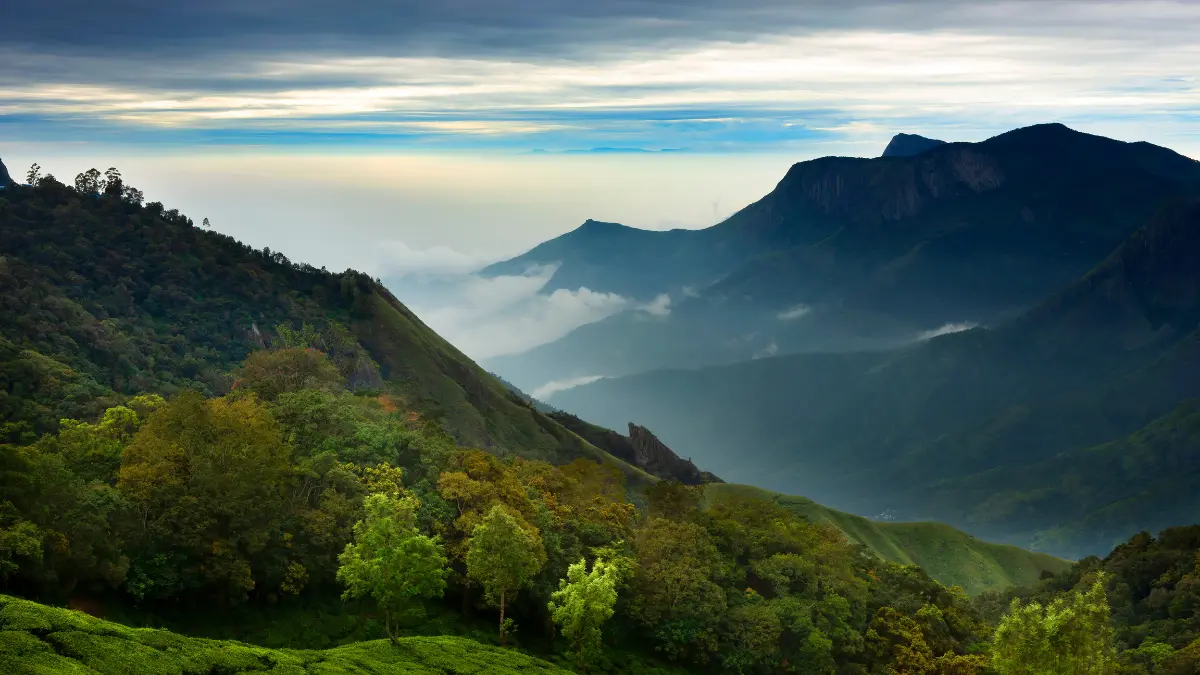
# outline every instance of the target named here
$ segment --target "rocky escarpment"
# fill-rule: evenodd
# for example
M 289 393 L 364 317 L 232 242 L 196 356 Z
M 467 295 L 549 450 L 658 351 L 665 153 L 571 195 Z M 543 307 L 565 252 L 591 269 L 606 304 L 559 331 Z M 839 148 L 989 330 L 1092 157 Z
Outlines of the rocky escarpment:
M 682 459 L 646 428 L 630 423 L 628 437 L 611 430 L 590 424 L 573 415 L 563 412 L 552 412 L 549 416 L 560 424 L 599 448 L 660 478 L 677 481 L 691 485 L 724 482 L 713 474 L 699 470 L 691 461 Z
M 659 440 L 654 434 L 644 427 L 629 423 L 629 439 L 633 448 L 635 464 L 653 474 L 674 478 L 685 484 L 699 484 L 724 481 L 709 473 L 700 471 L 693 462 L 681 458 L 673 451 Z
M 6 187 L 15 183 L 8 172 L 8 171 L 2 160 L 0 160 L 0 186 Z

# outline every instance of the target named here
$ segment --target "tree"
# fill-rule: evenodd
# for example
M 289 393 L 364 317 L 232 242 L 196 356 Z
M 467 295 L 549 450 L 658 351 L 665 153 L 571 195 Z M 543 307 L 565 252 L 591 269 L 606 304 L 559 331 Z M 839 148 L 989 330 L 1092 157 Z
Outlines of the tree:
M 202 221 L 202 227 L 206 229 L 210 229 L 211 225 L 209 220 L 206 216 Z
M 616 586 L 618 582 L 620 566 L 598 559 L 594 562 L 592 570 L 588 573 L 586 561 L 582 559 L 569 567 L 567 577 L 561 581 L 560 589 L 552 594 L 548 607 L 553 621 L 561 627 L 563 635 L 570 640 L 578 656 L 580 672 L 586 672 L 586 656 L 596 653 L 600 646 L 602 633 L 601 627 L 613 614 L 617 595 Z
M 933 655 L 917 622 L 889 605 L 880 608 L 869 624 L 865 639 L 868 655 L 872 664 L 872 672 L 884 675 L 902 674 L 907 675 L 931 675 L 935 672 Z
M 505 620 L 506 601 L 515 595 L 518 590 L 526 586 L 542 567 L 546 557 L 540 536 L 523 525 L 514 514 L 502 505 L 495 505 L 480 524 L 473 529 L 466 558 L 467 576 L 484 587 L 487 598 L 500 609 L 499 633 L 501 646 L 511 629 L 511 620 Z
M 265 401 L 275 401 L 279 395 L 306 389 L 333 392 L 344 388 L 344 379 L 325 355 L 316 349 L 295 348 L 260 350 L 251 353 L 236 374 L 235 388 L 241 391 L 252 391 Z
M 397 638 L 392 628 L 392 615 L 419 615 L 422 608 L 420 600 L 442 596 L 446 585 L 447 561 L 440 542 L 419 532 L 416 526 L 415 514 L 418 504 L 416 499 L 408 495 L 400 496 L 381 493 L 368 495 L 364 502 L 365 518 L 354 525 L 354 540 L 339 557 L 340 566 L 336 576 L 346 587 L 343 598 L 372 597 L 384 612 L 386 633 L 394 644 Z
M 686 485 L 674 480 L 661 480 L 645 490 L 649 516 L 653 518 L 664 518 L 672 520 L 688 520 L 698 511 L 702 497 L 702 493 L 699 487 Z
M 96 168 L 92 168 L 84 172 L 76 175 L 74 186 L 76 191 L 83 195 L 91 196 L 99 194 L 102 189 L 102 181 L 100 172 Z
M 134 563 L 134 583 L 159 595 L 171 595 L 180 590 L 218 594 L 218 599 L 240 600 L 250 589 L 270 589 L 287 578 L 290 536 L 283 528 L 292 478 L 291 449 L 282 439 L 282 430 L 266 409 L 253 397 L 205 400 L 199 393 L 187 391 L 149 417 L 123 453 L 117 486 L 135 513 L 130 535 L 143 557 Z M 159 553 L 176 562 L 165 566 L 154 561 Z M 173 588 L 158 582 L 170 578 Z M 288 584 L 295 583 L 294 571 Z
M 39 164 L 33 163 L 27 173 L 26 182 L 29 186 L 36 186 L 39 180 L 41 168 Z
M 705 660 L 711 652 L 716 651 L 719 623 L 727 608 L 725 592 L 717 581 L 723 577 L 727 566 L 706 530 L 696 523 L 653 518 L 637 534 L 634 541 L 638 564 L 634 585 L 636 590 L 632 610 L 635 617 L 659 639 L 661 649 L 674 658 L 690 655 L 699 660 Z
M 105 195 L 119 198 L 123 196 L 124 190 L 124 184 L 119 170 L 114 167 L 110 167 L 105 173 L 105 179 L 102 184 L 102 190 Z
M 141 205 L 144 199 L 144 193 L 132 186 L 127 185 L 123 187 L 122 198 L 125 202 L 137 205 Z
M 1014 599 L 1008 614 L 1003 617 L 995 632 L 992 649 L 992 665 L 1000 675 L 1034 674 L 1039 675 L 1107 675 L 1116 671 L 1116 659 L 1109 606 L 1100 573 L 1087 592 L 1074 591 L 1056 598 L 1046 606 L 1034 601 L 1023 605 L 1018 599 Z

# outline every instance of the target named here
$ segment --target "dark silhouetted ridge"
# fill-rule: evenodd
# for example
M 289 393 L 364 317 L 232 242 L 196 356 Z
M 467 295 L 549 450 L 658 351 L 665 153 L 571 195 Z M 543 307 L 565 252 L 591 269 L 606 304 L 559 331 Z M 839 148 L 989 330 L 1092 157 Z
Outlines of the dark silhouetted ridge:
M 7 186 L 15 184 L 2 160 L 0 160 L 0 186 Z
M 945 141 L 923 137 L 919 135 L 900 133 L 893 137 L 883 152 L 882 157 L 905 157 L 917 155 L 938 146 L 944 145 Z

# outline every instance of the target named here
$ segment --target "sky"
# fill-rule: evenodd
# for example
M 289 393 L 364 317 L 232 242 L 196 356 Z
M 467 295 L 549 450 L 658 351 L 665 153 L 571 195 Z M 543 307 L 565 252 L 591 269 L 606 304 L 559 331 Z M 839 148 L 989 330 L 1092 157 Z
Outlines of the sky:
M 359 0 L 207 0 L 40 0 L 0 3 L 0 156 L 16 176 L 34 161 L 66 181 L 85 168 L 115 166 L 148 195 L 252 244 L 284 251 L 291 259 L 338 269 L 352 267 L 383 277 L 462 273 L 485 262 L 510 256 L 594 218 L 654 229 L 709 226 L 769 191 L 791 163 L 824 155 L 877 156 L 893 133 L 910 132 L 951 141 L 977 141 L 1018 126 L 1051 121 L 1125 140 L 1147 140 L 1200 158 L 1200 2 L 770 0 Z

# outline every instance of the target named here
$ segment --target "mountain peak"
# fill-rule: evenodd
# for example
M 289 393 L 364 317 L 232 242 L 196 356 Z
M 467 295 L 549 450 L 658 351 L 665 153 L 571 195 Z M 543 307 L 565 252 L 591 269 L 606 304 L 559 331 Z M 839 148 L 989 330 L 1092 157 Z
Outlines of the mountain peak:
M 0 160 L 0 186 L 7 186 L 15 183 L 8 172 L 2 160 Z
M 946 143 L 942 140 L 927 138 L 919 135 L 902 133 L 898 133 L 891 140 L 881 156 L 886 157 L 903 157 L 916 155 L 938 146 Z

